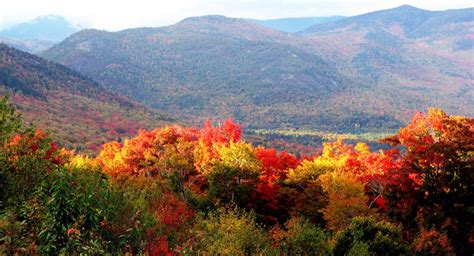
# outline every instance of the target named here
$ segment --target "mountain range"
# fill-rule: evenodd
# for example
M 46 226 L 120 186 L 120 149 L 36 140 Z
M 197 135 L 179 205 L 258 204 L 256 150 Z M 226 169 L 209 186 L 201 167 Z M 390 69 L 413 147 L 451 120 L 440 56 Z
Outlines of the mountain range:
M 102 143 L 136 133 L 138 129 L 152 128 L 177 121 L 162 113 L 145 108 L 136 102 L 108 91 L 97 83 L 64 66 L 50 62 L 39 57 L 10 47 L 4 44 L 0 44 L 0 95 L 11 94 L 12 99 L 22 114 L 24 120 L 44 129 L 50 130 L 54 138 L 64 146 L 84 152 L 91 152 L 97 150 Z
M 45 50 L 76 32 L 81 31 L 83 27 L 72 23 L 62 16 L 54 15 L 40 16 L 32 20 L 14 25 L 0 31 L 0 42 L 4 43 L 15 48 L 32 53 L 37 53 Z M 343 18 L 343 16 L 332 16 L 330 17 L 301 17 L 263 20 L 251 19 L 255 23 L 274 29 L 286 32 L 298 32 L 310 27 L 315 24 L 333 21 Z
M 259 25 L 252 21 L 215 15 L 189 18 L 174 25 L 164 27 L 131 29 L 115 32 L 84 30 L 73 35 L 39 55 L 65 65 L 97 81 L 108 89 L 124 94 L 150 107 L 160 109 L 184 119 L 200 122 L 206 118 L 220 120 L 230 115 L 249 128 L 280 129 L 315 129 L 356 132 L 395 129 L 401 126 L 413 112 L 425 110 L 429 106 L 442 108 L 451 113 L 472 116 L 474 110 L 472 29 L 473 25 L 473 8 L 432 12 L 409 6 L 394 8 L 319 24 L 295 34 L 278 31 Z
M 72 34 L 82 29 L 80 26 L 72 24 L 63 17 L 55 15 L 39 16 L 33 20 L 15 25 L 12 26 L 0 31 L 0 41 L 11 46 L 24 51 L 35 53 L 42 51 L 63 40 Z

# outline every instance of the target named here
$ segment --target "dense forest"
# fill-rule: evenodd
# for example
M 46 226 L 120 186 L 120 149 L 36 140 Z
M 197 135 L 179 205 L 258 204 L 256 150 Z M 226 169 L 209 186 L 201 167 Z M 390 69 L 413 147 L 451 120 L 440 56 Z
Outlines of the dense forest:
M 413 116 L 412 121 L 393 135 L 381 140 L 388 148 L 374 152 L 365 143 L 347 144 L 341 139 L 325 143 L 318 153 L 301 157 L 270 148 L 252 146 L 241 138 L 242 127 L 229 119 L 216 127 L 209 121 L 201 128 L 174 126 L 139 131 L 135 137 L 120 142 L 112 141 L 104 144 L 96 157 L 90 158 L 57 146 L 49 133 L 23 123 L 19 114 L 6 97 L 0 103 L 0 254 L 93 255 L 116 254 L 141 255 L 190 255 L 201 254 L 266 255 L 471 255 L 474 251 L 473 204 L 474 118 L 451 116 L 438 109 L 431 109 L 425 114 L 419 113 Z

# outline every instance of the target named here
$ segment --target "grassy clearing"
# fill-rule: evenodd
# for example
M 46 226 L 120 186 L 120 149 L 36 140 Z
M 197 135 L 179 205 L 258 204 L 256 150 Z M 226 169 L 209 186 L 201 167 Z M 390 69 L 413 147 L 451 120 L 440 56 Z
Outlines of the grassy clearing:
M 332 141 L 341 138 L 345 140 L 353 140 L 372 141 L 376 141 L 383 138 L 393 135 L 395 133 L 385 132 L 380 132 L 358 133 L 357 134 L 351 133 L 335 133 L 322 131 L 306 130 L 282 130 L 256 129 L 255 129 L 245 131 L 252 134 L 263 135 L 279 135 L 295 137 L 315 137 L 323 139 L 321 140 Z

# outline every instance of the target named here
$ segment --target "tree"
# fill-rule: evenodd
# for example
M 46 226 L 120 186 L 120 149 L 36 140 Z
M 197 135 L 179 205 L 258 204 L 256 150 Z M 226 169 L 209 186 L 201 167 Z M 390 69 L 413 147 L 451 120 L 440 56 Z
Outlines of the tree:
M 353 254 L 357 251 L 368 251 L 370 255 L 391 255 L 395 256 L 402 255 L 410 255 L 408 246 L 404 244 L 401 236 L 401 232 L 399 228 L 385 221 L 376 222 L 372 217 L 355 217 L 348 227 L 336 236 L 336 240 L 333 252 L 335 256 Z
M 199 132 L 199 142 L 196 148 L 194 153 L 195 159 L 195 166 L 198 172 L 205 174 L 210 170 L 211 166 L 211 162 L 219 156 L 218 152 L 217 152 L 220 147 L 229 145 L 231 142 L 235 143 L 240 141 L 240 139 L 242 128 L 237 124 L 233 122 L 232 118 L 230 118 L 221 125 L 216 127 L 212 126 L 210 119 L 206 121 L 203 128 Z
M 0 99 L 0 147 L 7 143 L 11 136 L 19 131 L 22 126 L 22 123 L 20 115 L 16 110 L 16 109 L 12 103 L 11 104 L 8 96 L 5 96 Z
M 279 254 L 288 255 L 330 255 L 330 249 L 328 241 L 329 237 L 322 229 L 316 226 L 306 219 L 300 218 L 291 218 L 285 225 L 285 229 L 283 229 L 278 225 L 271 230 L 269 232 L 272 239 L 273 245 L 279 249 Z
M 198 254 L 204 253 L 213 255 L 217 254 L 226 255 L 268 255 L 271 251 L 270 242 L 263 229 L 256 224 L 254 215 L 237 209 L 228 208 L 228 209 L 221 208 L 215 213 L 210 214 L 208 219 L 204 219 L 201 223 L 201 227 L 204 232 L 199 243 L 199 249 Z
M 422 229 L 419 234 L 414 241 L 412 245 L 414 251 L 416 255 L 455 255 L 452 247 L 449 242 L 446 234 L 439 233 L 436 229 L 432 228 L 434 229 L 428 230 Z
M 344 144 L 342 139 L 338 139 L 336 142 L 326 143 L 323 144 L 323 150 L 321 155 L 316 157 L 311 160 L 303 160 L 297 168 L 289 170 L 287 182 L 297 183 L 300 182 L 314 181 L 318 179 L 320 175 L 326 173 L 334 171 L 341 171 L 344 167 L 351 153 L 352 147 L 353 146 Z
M 367 197 L 364 192 L 364 185 L 358 182 L 353 175 L 349 173 L 335 172 L 320 175 L 319 179 L 322 187 L 327 196 L 328 204 L 325 208 L 321 210 L 327 223 L 327 227 L 331 230 L 337 232 L 347 227 L 350 223 L 352 218 L 363 215 L 368 213 Z
M 469 243 L 470 234 L 474 233 L 474 212 L 471 210 L 474 206 L 472 198 L 474 197 L 474 138 L 474 118 L 450 116 L 437 109 L 430 109 L 426 115 L 420 113 L 415 115 L 411 123 L 399 130 L 398 134 L 385 140 L 395 146 L 402 146 L 405 150 L 402 156 L 402 165 L 399 172 L 392 173 L 386 195 L 389 199 L 389 208 L 392 215 L 402 221 L 409 227 L 417 227 L 413 222 L 416 219 L 420 225 L 427 229 L 434 227 L 442 232 L 446 232 L 457 253 L 461 255 L 468 254 L 474 250 L 473 245 Z
M 22 134 L 16 134 L 4 147 L 0 147 L 0 168 L 2 179 L 2 204 L 15 203 L 18 201 L 23 201 L 34 196 L 33 194 L 52 170 L 62 166 L 67 162 L 70 156 L 70 152 L 63 150 L 56 145 L 47 134 L 43 133 L 39 128 L 34 131 L 28 131 Z
M 250 144 L 242 143 L 243 142 L 236 143 L 230 142 L 229 146 L 221 146 L 218 151 L 220 158 L 213 161 L 211 171 L 206 175 L 209 185 L 209 192 L 210 196 L 216 198 L 223 203 L 235 203 L 240 206 L 246 206 L 250 201 L 255 190 L 256 185 L 259 179 L 261 170 L 261 163 L 256 156 L 253 148 Z

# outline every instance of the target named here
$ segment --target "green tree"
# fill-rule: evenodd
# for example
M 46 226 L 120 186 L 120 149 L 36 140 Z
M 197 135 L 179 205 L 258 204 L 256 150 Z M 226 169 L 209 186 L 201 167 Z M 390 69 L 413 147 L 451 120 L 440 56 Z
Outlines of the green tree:
M 255 223 L 255 216 L 251 213 L 247 213 L 236 208 L 232 209 L 225 209 L 221 208 L 215 213 L 210 214 L 208 218 L 202 221 L 201 226 L 204 232 L 200 242 L 200 253 L 212 255 L 267 255 L 271 253 L 271 249 L 270 242 L 264 230 Z
M 12 135 L 20 130 L 22 126 L 22 122 L 19 114 L 16 110 L 15 106 L 10 102 L 9 96 L 5 96 L 0 99 L 0 141 L 1 145 L 0 146 L 5 144 L 9 139 Z
M 401 229 L 387 222 L 383 221 L 377 222 L 373 217 L 355 217 L 348 228 L 347 228 L 337 235 L 335 246 L 333 252 L 335 256 L 352 254 L 353 255 L 359 252 L 367 255 L 367 250 L 370 255 L 409 255 L 409 247 L 403 243 L 401 235 Z
M 330 255 L 330 249 L 328 241 L 329 236 L 321 229 L 305 219 L 299 218 L 291 218 L 285 225 L 285 231 L 278 226 L 272 229 L 270 233 L 279 250 L 280 254 L 287 255 Z
M 240 206 L 245 206 L 245 204 L 249 202 L 255 189 L 256 184 L 259 180 L 261 169 L 261 161 L 257 158 L 252 146 L 244 143 L 235 143 L 231 142 L 229 146 L 223 146 L 218 151 L 221 159 L 214 161 L 211 171 L 207 175 L 209 186 L 209 193 L 212 198 L 216 198 L 220 203 L 235 203 Z

